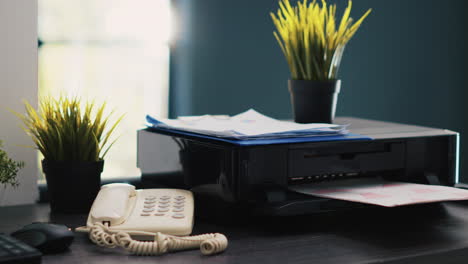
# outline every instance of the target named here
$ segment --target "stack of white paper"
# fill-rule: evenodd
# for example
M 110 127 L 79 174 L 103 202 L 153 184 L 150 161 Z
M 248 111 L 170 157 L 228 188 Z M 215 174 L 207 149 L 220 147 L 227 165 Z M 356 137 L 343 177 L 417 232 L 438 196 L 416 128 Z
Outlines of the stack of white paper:
M 178 119 L 164 119 L 158 120 L 147 115 L 147 125 L 151 127 L 155 127 L 189 132 L 218 137 L 240 139 L 257 139 L 295 137 L 300 137 L 342 135 L 348 133 L 345 125 L 315 123 L 311 124 L 300 124 L 288 121 L 283 121 L 274 119 L 261 114 L 251 108 L 250 110 L 231 117 L 227 116 L 206 115 L 200 116 L 179 117 Z

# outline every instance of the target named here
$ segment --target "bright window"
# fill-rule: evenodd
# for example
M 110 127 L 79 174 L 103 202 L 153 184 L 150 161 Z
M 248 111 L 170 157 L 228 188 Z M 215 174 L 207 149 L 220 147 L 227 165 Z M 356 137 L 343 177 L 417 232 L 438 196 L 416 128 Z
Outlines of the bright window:
M 74 1 L 52 0 L 39 0 L 39 38 L 42 43 L 39 50 L 39 96 L 48 95 L 56 96 L 62 94 L 79 96 L 85 99 L 94 99 L 98 102 L 107 102 L 108 109 L 115 109 L 116 113 L 125 113 L 125 118 L 116 132 L 120 137 L 105 158 L 106 162 L 102 178 L 136 176 L 141 174 L 136 167 L 136 130 L 144 126 L 144 115 L 149 114 L 162 117 L 167 116 L 168 104 L 169 44 L 171 25 L 170 0 L 86 0 Z

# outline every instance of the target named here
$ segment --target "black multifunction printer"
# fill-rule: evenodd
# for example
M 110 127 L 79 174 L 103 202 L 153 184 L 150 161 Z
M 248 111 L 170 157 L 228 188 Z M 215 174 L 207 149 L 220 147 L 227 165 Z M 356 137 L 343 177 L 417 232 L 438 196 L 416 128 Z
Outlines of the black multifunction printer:
M 138 131 L 138 165 L 142 172 L 142 180 L 165 183 L 174 187 L 191 189 L 197 197 L 209 197 L 205 202 L 222 201 L 231 204 L 245 206 L 257 213 L 271 215 L 292 215 L 351 209 L 368 205 L 303 195 L 288 190 L 288 186 L 363 177 L 380 177 L 388 180 L 427 184 L 454 186 L 458 181 L 458 158 L 459 134 L 453 131 L 410 125 L 353 118 L 337 118 L 334 123 L 343 124 L 350 124 L 349 131 L 371 138 L 363 140 L 328 141 L 301 143 L 274 144 L 254 146 L 240 146 L 216 140 L 196 137 L 148 128 Z

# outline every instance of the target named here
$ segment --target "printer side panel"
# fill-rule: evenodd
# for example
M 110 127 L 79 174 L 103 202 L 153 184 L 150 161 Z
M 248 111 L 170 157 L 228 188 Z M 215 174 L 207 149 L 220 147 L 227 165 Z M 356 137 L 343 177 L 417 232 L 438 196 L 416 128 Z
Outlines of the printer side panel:
M 451 186 L 455 185 L 458 181 L 458 147 L 458 134 L 451 134 L 453 135 L 413 138 L 408 138 L 406 141 L 406 163 L 405 180 L 411 182 L 426 184 L 431 184 Z
M 248 202 L 262 200 L 266 190 L 277 188 L 283 188 L 287 186 L 288 163 L 288 157 L 289 145 L 252 146 L 246 147 L 227 145 L 216 145 L 199 142 L 190 141 L 185 143 L 186 148 L 180 156 L 186 185 L 189 188 L 204 186 L 216 186 L 218 194 L 224 201 L 231 202 Z
M 239 153 L 240 163 L 240 174 L 237 195 L 237 199 L 244 201 L 254 200 L 257 201 L 267 199 L 264 196 L 267 192 L 269 190 L 287 187 L 288 161 L 289 145 L 282 145 L 257 146 L 240 149 Z

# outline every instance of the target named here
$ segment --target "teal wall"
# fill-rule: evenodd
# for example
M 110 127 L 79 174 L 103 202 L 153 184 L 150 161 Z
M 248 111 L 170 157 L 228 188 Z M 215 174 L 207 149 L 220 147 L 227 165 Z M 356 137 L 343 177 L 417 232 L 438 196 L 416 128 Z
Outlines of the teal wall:
M 462 179 L 468 180 L 468 172 L 464 173 L 464 168 L 468 169 L 468 146 L 463 144 L 468 134 L 467 109 L 465 101 L 468 95 L 465 76 L 468 57 L 468 16 L 464 14 L 468 7 L 468 1 L 462 0 L 441 1 L 435 0 L 354 0 L 352 17 L 358 17 L 371 7 L 373 11 L 347 46 L 339 75 L 342 82 L 337 111 L 338 115 L 354 116 L 445 128 L 461 132 L 462 148 Z M 277 9 L 277 0 L 174 0 L 177 7 L 181 30 L 178 41 L 173 49 L 171 71 L 171 116 L 208 113 L 233 114 L 252 108 L 277 118 L 292 118 L 287 88 L 288 68 L 272 33 L 274 29 L 268 13 Z M 347 2 L 347 0 L 328 1 L 337 4 L 340 15 Z

